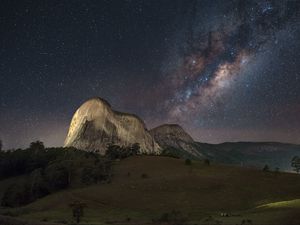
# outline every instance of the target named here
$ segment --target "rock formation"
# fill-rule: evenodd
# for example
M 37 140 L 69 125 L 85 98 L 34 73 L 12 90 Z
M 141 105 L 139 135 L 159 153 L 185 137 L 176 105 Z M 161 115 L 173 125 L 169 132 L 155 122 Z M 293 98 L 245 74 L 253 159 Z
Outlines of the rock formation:
M 169 148 L 171 147 L 175 149 L 184 151 L 198 158 L 202 158 L 203 156 L 199 151 L 192 137 L 180 126 L 176 124 L 165 124 L 154 128 L 149 131 L 152 136 L 159 145 L 163 148 Z
M 73 146 L 79 149 L 91 151 L 99 151 L 100 154 L 105 154 L 108 144 L 116 144 L 122 146 L 128 146 L 138 142 L 143 153 L 159 153 L 161 149 L 159 146 L 148 132 L 144 123 L 141 119 L 134 115 L 115 111 L 111 108 L 110 104 L 101 98 L 92 98 L 80 106 L 75 113 L 72 119 L 68 134 L 66 138 L 64 146 L 67 147 Z

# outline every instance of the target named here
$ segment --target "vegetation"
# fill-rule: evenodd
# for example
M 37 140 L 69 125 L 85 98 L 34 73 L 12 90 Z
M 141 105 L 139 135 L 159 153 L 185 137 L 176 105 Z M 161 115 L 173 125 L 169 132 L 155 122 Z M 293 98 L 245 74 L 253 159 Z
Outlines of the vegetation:
M 3 213 L 10 213 L 21 218 L 41 221 L 46 219 L 48 222 L 65 221 L 71 225 L 75 221 L 69 205 L 77 201 L 85 204 L 84 215 L 80 217 L 80 224 L 104 224 L 110 221 L 114 224 L 142 224 L 151 223 L 153 218 L 156 221 L 162 217 L 163 212 L 169 214 L 168 218 L 172 218 L 172 210 L 179 211 L 188 220 L 189 224 L 217 224 L 217 221 L 222 221 L 222 224 L 240 224 L 244 220 L 252 220 L 252 224 L 278 225 L 294 223 L 285 223 L 285 218 L 299 218 L 299 201 L 291 201 L 300 198 L 300 177 L 296 174 L 281 173 L 280 176 L 275 176 L 271 173 L 265 173 L 259 170 L 214 164 L 207 166 L 202 161 L 192 161 L 193 174 L 188 170 L 184 160 L 167 157 L 141 156 L 136 156 L 113 162 L 113 176 L 109 184 L 92 184 L 87 186 L 82 184 L 80 176 L 76 175 L 77 179 L 66 189 L 48 195 L 20 208 L 2 209 Z M 147 179 L 140 178 L 142 173 L 150 175 Z M 213 223 L 204 222 L 211 215 Z M 228 217 L 221 217 L 221 212 L 228 213 Z M 4 179 L 0 184 L 1 188 L 6 185 Z M 260 207 L 263 203 L 268 206 Z M 129 223 L 125 218 L 130 218 Z
M 210 164 L 210 160 L 209 159 L 205 159 L 204 162 L 205 165 L 209 166 Z
M 179 158 L 177 159 L 181 158 L 180 154 L 179 154 L 177 149 L 172 147 L 168 147 L 168 148 L 163 149 L 160 155 L 163 156 L 175 158 Z
M 27 149 L 1 152 L 0 165 L 0 171 L 2 175 L 0 182 L 0 198 L 2 195 L 2 204 L 5 208 L 0 209 L 0 214 L 15 216 L 24 219 L 52 222 L 90 224 L 103 224 L 107 222 L 114 224 L 145 224 L 149 223 L 180 224 L 239 224 L 251 221 L 253 224 L 280 225 L 285 224 L 286 218 L 299 218 L 300 178 L 297 174 L 290 174 L 281 172 L 279 176 L 259 170 L 214 164 L 203 161 L 179 159 L 168 157 L 133 156 L 139 152 L 122 147 L 116 146 L 104 157 L 95 153 L 82 151 L 72 148 L 43 148 L 41 143 L 35 143 Z M 18 168 L 19 173 L 11 173 L 4 165 L 14 169 Z M 227 216 L 221 216 L 220 213 L 225 211 Z M 192 166 L 185 166 L 189 160 Z M 3 158 L 11 163 L 3 163 Z M 19 169 L 29 167 L 24 171 Z M 23 154 L 28 153 L 27 159 Z M 124 148 L 127 153 L 123 155 Z M 125 159 L 120 161 L 114 159 Z
M 79 223 L 81 219 L 84 215 L 84 209 L 86 206 L 85 204 L 79 201 L 76 201 L 74 202 L 69 205 L 72 209 L 72 214 L 73 216 L 76 221 L 76 223 Z
M 170 146 L 168 146 L 163 149 L 160 155 L 163 156 L 175 158 L 180 159 L 178 158 L 189 159 L 187 158 L 195 160 L 198 159 L 198 158 L 190 153 L 183 149 L 177 148 Z
M 300 157 L 296 156 L 294 157 L 293 157 L 291 161 L 291 165 L 295 172 L 296 171 L 298 174 L 300 171 Z
M 145 179 L 149 177 L 148 174 L 144 173 L 142 175 L 141 173 L 141 178 Z
M 181 211 L 173 210 L 172 211 L 167 213 L 163 213 L 159 219 L 153 221 L 155 222 L 162 223 L 166 223 L 174 225 L 182 225 L 187 224 L 188 220 L 188 218 L 183 215 Z
M 0 169 L 0 179 L 23 175 L 27 177 L 22 182 L 14 183 L 7 187 L 3 194 L 1 205 L 8 207 L 16 207 L 25 205 L 47 195 L 69 187 L 76 181 L 76 177 L 80 177 L 81 184 L 91 184 L 109 180 L 110 176 L 110 161 L 97 154 L 91 152 L 81 151 L 74 148 L 45 148 L 42 142 L 39 141 L 31 143 L 29 148 L 24 150 L 19 149 L 13 151 L 1 152 Z
M 185 165 L 191 165 L 192 163 L 193 162 L 189 159 L 186 159 L 185 161 Z
M 112 144 L 108 146 L 106 153 L 106 157 L 112 160 L 121 159 L 127 158 L 127 157 L 136 155 L 140 153 L 140 145 L 137 143 L 136 143 L 132 145 L 127 147 L 128 146 L 120 146 Z
M 267 165 L 266 164 L 263 168 L 264 173 L 265 172 L 269 172 L 270 170 L 269 166 Z

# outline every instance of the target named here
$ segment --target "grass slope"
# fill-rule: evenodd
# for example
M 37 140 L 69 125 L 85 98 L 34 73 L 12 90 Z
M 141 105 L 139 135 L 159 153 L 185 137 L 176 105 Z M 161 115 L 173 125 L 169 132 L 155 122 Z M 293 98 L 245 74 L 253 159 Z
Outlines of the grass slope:
M 256 224 L 281 225 L 289 219 L 298 221 L 299 204 L 300 194 L 300 176 L 296 174 L 263 172 L 258 170 L 222 165 L 215 165 L 207 166 L 194 160 L 191 166 L 185 165 L 183 160 L 166 157 L 143 156 L 128 158 L 114 164 L 114 176 L 111 183 L 71 189 L 54 194 L 41 199 L 25 207 L 9 210 L 22 218 L 56 222 L 63 221 L 72 221 L 71 212 L 68 205 L 77 199 L 87 204 L 82 224 L 103 224 L 108 221 L 123 221 L 129 217 L 131 221 L 146 222 L 159 217 L 163 213 L 178 209 L 194 223 L 203 224 L 204 219 L 210 216 L 221 221 L 225 224 L 240 224 L 243 219 L 251 219 Z M 235 215 L 227 218 L 220 217 L 220 212 L 226 212 Z M 148 178 L 142 178 L 142 174 L 146 174 Z M 287 203 L 291 207 L 285 207 Z M 2 212 L 8 210 L 2 208 Z

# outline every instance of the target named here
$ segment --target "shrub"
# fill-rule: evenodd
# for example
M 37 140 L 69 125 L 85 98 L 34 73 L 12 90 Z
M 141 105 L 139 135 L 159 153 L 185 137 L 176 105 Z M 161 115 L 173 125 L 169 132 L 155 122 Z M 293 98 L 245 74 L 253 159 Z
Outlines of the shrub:
M 176 225 L 181 225 L 186 224 L 188 220 L 187 219 L 180 211 L 173 210 L 173 211 L 165 213 L 164 212 L 158 220 L 154 220 L 154 222 L 164 223 L 168 223 Z
M 146 173 L 143 173 L 141 176 L 141 178 L 145 179 L 149 177 Z
M 106 157 L 112 160 L 121 159 L 123 159 L 132 156 L 137 155 L 140 151 L 140 145 L 137 143 L 134 144 L 130 146 L 120 146 L 113 144 L 108 145 L 108 146 L 105 156 L 106 154 Z
M 191 165 L 192 163 L 193 162 L 189 159 L 186 159 L 185 161 L 185 165 Z
M 265 172 L 269 172 L 269 170 L 270 170 L 268 165 L 265 165 L 263 168 L 264 173 Z
M 177 149 L 173 147 L 170 147 L 163 149 L 160 155 L 163 156 L 175 158 L 179 158 L 178 159 L 180 158 L 180 154 L 179 154 Z
M 204 162 L 204 164 L 209 166 L 210 164 L 210 160 L 209 159 L 205 159 Z

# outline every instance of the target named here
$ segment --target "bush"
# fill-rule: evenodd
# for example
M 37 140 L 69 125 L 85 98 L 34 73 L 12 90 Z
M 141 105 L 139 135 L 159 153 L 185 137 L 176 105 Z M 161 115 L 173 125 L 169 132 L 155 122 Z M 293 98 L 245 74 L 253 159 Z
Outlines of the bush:
M 191 165 L 192 163 L 193 162 L 189 159 L 186 159 L 185 161 L 185 165 Z
M 142 175 L 141 173 L 141 178 L 145 179 L 149 177 L 148 174 L 144 173 Z
M 188 220 L 187 219 L 180 211 L 173 210 L 173 211 L 167 213 L 163 213 L 159 219 L 158 220 L 154 220 L 154 222 L 165 223 L 170 223 L 176 225 L 181 225 L 186 224 Z
M 210 164 L 210 160 L 209 159 L 205 159 L 204 162 L 204 164 L 209 166 Z
M 163 149 L 160 155 L 163 156 L 175 158 L 179 159 L 180 158 L 180 154 L 179 154 L 177 149 L 173 147 L 169 147 L 164 149 Z

